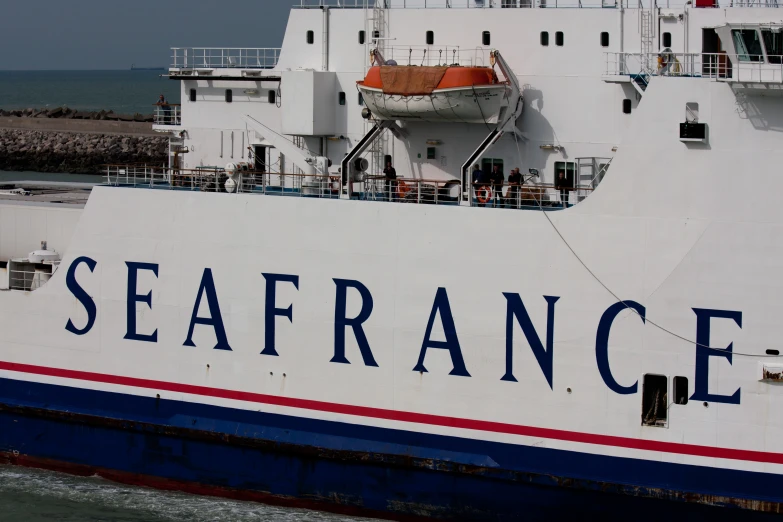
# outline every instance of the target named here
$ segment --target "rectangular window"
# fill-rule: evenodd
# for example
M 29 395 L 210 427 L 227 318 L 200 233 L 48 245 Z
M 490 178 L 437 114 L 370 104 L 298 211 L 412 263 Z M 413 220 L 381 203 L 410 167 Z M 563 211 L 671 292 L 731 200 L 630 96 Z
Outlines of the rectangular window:
M 345 92 L 339 92 L 338 101 L 339 99 L 339 105 L 343 105 L 342 106 L 346 105 L 346 96 Z
M 686 377 L 678 376 L 673 378 L 673 387 L 674 403 L 680 405 L 684 405 L 688 403 L 688 380 Z
M 783 33 L 779 32 L 774 32 L 768 29 L 762 29 L 762 35 L 768 63 L 777 64 L 783 63 Z
M 542 46 L 548 46 L 549 44 L 549 36 L 548 32 L 544 31 L 543 30 L 540 34 L 540 42 Z
M 231 103 L 233 98 L 233 93 L 231 89 L 226 89 L 225 94 L 225 101 L 229 103 Z
M 482 45 L 485 46 L 490 46 L 491 38 L 490 31 L 483 31 L 482 34 Z
M 363 96 L 361 92 L 359 92 L 358 95 L 358 104 L 360 105 L 364 105 L 364 101 Z
M 434 32 L 432 31 L 427 31 L 426 34 L 426 44 L 429 45 L 433 45 L 434 43 Z
M 757 30 L 752 29 L 736 29 L 731 31 L 739 62 L 762 62 L 763 60 L 761 45 Z
M 365 42 L 365 32 L 366 31 L 362 30 L 357 34 L 359 35 L 358 38 L 359 44 L 363 45 Z
M 373 31 L 373 38 L 375 39 L 380 38 L 380 32 L 378 30 L 374 30 L 376 31 Z
M 672 45 L 671 40 L 671 33 L 669 32 L 664 32 L 663 35 L 663 47 L 666 48 L 671 48 Z
M 667 394 L 668 380 L 666 376 L 661 375 L 645 374 L 643 378 L 643 382 L 642 413 L 641 418 L 643 426 L 652 426 L 665 427 L 667 423 L 668 401 Z
M 189 98 L 191 102 L 195 102 L 196 100 L 197 93 L 196 89 L 190 89 L 189 94 Z
M 576 168 L 576 162 L 555 162 L 554 166 L 555 168 L 554 183 L 560 176 L 561 171 L 564 175 L 564 176 L 567 181 L 567 186 L 574 187 L 575 176 Z
M 307 43 L 310 44 L 314 44 L 314 33 L 312 30 L 308 30 L 310 31 L 307 31 Z
M 436 148 L 434 147 L 427 147 L 427 158 L 428 160 L 432 159 L 436 159 Z
M 481 167 L 482 172 L 486 175 L 489 175 L 492 171 L 494 166 L 498 166 L 500 171 L 503 172 L 504 163 L 502 159 L 482 158 Z
M 271 105 L 272 104 L 276 103 L 276 91 L 272 90 L 268 91 L 268 101 Z
M 601 32 L 600 37 L 601 46 L 604 47 L 608 47 L 609 45 L 609 33 L 607 32 Z
M 558 31 L 557 33 L 556 31 L 556 37 L 555 41 L 557 46 L 563 46 L 564 44 L 564 36 L 562 31 Z
M 630 99 L 624 99 L 623 102 L 622 109 L 624 114 L 630 114 L 632 109 L 632 103 Z

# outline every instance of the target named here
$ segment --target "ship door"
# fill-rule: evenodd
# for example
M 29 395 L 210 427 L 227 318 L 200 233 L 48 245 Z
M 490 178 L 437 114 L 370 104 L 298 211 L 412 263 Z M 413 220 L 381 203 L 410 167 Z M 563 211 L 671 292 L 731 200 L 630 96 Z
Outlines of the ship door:
M 726 53 L 722 48 L 721 40 L 714 28 L 706 28 L 702 30 L 702 75 L 706 77 L 718 77 L 725 78 L 731 76 L 730 62 L 728 60 Z
M 267 151 L 268 147 L 265 146 L 255 145 L 253 150 L 254 160 L 254 171 L 263 173 L 267 172 L 266 168 L 267 162 Z
M 504 163 L 502 159 L 484 158 L 483 157 L 481 167 L 486 180 L 495 165 L 499 165 L 499 169 L 505 176 L 504 167 Z

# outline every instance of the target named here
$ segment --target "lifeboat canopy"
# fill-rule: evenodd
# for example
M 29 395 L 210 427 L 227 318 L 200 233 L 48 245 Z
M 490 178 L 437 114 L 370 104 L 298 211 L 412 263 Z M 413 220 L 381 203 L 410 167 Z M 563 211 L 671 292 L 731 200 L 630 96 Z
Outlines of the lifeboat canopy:
M 499 81 L 494 69 L 489 67 L 431 66 L 376 65 L 370 68 L 364 80 L 357 82 L 365 103 L 375 119 L 438 122 L 454 122 L 496 124 L 501 121 L 512 90 L 508 83 Z

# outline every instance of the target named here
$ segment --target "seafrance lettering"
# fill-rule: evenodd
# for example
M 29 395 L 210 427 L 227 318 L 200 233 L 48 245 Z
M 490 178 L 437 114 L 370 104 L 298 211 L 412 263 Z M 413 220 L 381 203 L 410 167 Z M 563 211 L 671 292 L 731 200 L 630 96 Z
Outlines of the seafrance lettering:
M 550 389 L 554 390 L 554 337 L 558 296 L 543 296 L 543 302 L 525 304 L 519 294 L 503 292 L 506 305 L 505 340 L 505 370 L 500 381 L 518 382 L 513 372 L 514 336 L 516 331 L 521 331 Z M 374 301 L 370 290 L 361 281 L 334 278 L 335 303 L 334 316 L 334 353 L 329 362 L 340 364 L 352 364 L 346 354 L 346 335 L 354 335 L 364 367 L 379 367 L 363 327 L 373 313 Z M 693 308 L 696 318 L 695 376 L 693 400 L 740 405 L 741 392 L 739 388 L 729 396 L 709 392 L 709 358 L 723 358 L 732 363 L 733 342 L 724 348 L 710 347 L 710 331 L 715 320 L 733 321 L 737 327 L 742 328 L 742 311 Z M 436 289 L 418 357 L 412 371 L 428 373 L 425 363 L 429 350 L 445 350 L 450 357 L 452 368 L 448 375 L 470 378 L 471 374 L 464 359 L 446 287 Z M 607 388 L 617 394 L 625 395 L 639 393 L 638 380 L 631 383 L 628 375 L 614 375 L 610 363 L 609 339 L 615 319 L 623 312 L 630 311 L 638 315 L 638 328 L 647 328 L 646 308 L 638 302 L 628 300 L 612 304 L 602 314 L 596 330 L 595 354 L 598 371 Z M 196 328 L 212 328 L 216 341 L 212 349 L 232 351 L 223 321 L 216 285 L 210 268 L 205 268 L 195 298 L 184 346 L 196 347 L 193 337 Z M 140 302 L 152 311 L 154 305 L 150 285 L 140 288 L 139 275 L 146 271 L 145 281 L 158 278 L 159 265 L 151 263 L 126 262 L 127 271 L 126 328 L 125 340 L 157 343 L 157 329 L 151 332 L 139 332 L 137 325 L 137 306 Z M 261 273 L 261 277 L 265 280 L 264 345 L 261 355 L 279 356 L 275 340 L 279 317 L 294 324 L 294 303 L 279 303 L 276 290 L 282 285 L 291 285 L 298 293 L 300 282 L 298 274 Z M 98 311 L 94 300 L 76 279 L 92 277 L 99 263 L 83 255 L 73 261 L 67 271 L 66 286 L 85 311 L 88 320 L 80 328 L 70 317 L 65 326 L 66 331 L 81 336 L 90 332 L 96 323 Z M 545 304 L 547 313 L 544 342 L 528 312 L 528 306 L 541 306 Z M 348 317 L 347 302 L 349 293 L 360 299 L 360 311 L 353 317 Z M 446 340 L 433 340 L 432 333 L 436 320 L 440 323 Z M 198 312 L 206 301 L 206 314 Z M 88 270 L 77 270 L 83 265 Z

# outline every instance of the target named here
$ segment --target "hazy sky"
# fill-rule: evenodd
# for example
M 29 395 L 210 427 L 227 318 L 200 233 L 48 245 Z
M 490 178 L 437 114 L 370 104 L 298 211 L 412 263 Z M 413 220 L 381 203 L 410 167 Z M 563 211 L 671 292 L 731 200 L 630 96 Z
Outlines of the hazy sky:
M 170 47 L 280 47 L 291 6 L 300 0 L 50 0 L 7 0 L 2 3 L 2 20 L 0 27 L 0 70 L 109 69 L 128 69 L 133 62 L 138 66 L 169 66 Z

